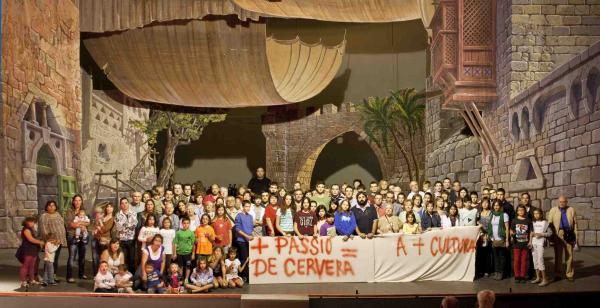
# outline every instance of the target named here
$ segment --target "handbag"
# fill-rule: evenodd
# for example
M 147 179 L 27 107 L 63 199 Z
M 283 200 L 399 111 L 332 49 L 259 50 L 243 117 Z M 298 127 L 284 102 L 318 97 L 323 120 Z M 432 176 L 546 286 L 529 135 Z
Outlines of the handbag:
M 500 247 L 505 247 L 505 242 L 506 244 L 505 240 L 493 240 L 492 242 L 492 246 L 497 248 Z

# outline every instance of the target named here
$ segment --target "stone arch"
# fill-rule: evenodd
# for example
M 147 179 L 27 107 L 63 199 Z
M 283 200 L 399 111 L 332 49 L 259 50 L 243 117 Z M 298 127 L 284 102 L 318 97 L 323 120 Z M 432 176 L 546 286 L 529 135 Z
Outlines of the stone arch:
M 583 98 L 583 87 L 581 79 L 579 77 L 575 77 L 568 85 L 568 88 L 566 100 L 568 107 L 569 112 L 571 119 L 577 119 L 580 114 L 580 110 L 581 102 Z
M 565 85 L 561 84 L 553 87 L 539 95 L 533 98 L 533 103 L 531 119 L 534 127 L 537 134 L 539 134 L 543 131 L 546 113 L 548 106 L 549 108 L 550 103 L 564 96 L 567 89 Z
M 31 149 L 31 155 L 29 159 L 25 162 L 25 166 L 30 168 L 35 169 L 37 164 L 39 154 L 42 147 L 47 146 L 50 151 L 54 157 L 56 164 L 56 170 L 58 174 L 64 174 L 64 166 L 62 157 L 65 156 L 61 152 L 56 145 L 49 142 L 45 142 L 43 138 L 39 138 L 34 144 Z
M 325 146 L 335 139 L 349 132 L 354 132 L 361 138 L 366 139 L 366 135 L 363 130 L 355 129 L 347 129 L 342 132 L 337 134 L 332 137 L 327 139 L 316 148 L 311 151 L 308 151 L 301 161 L 302 163 L 298 170 L 295 180 L 301 183 L 302 189 L 310 189 L 310 183 L 314 168 L 318 158 Z M 381 174 L 386 179 L 389 175 L 385 167 L 385 157 L 384 153 L 377 145 L 367 142 L 367 143 L 377 158 L 377 161 L 381 169 Z
M 529 110 L 527 106 L 525 106 L 521 111 L 520 128 L 521 126 L 521 137 L 525 140 L 529 139 L 530 137 L 530 119 Z
M 600 70 L 595 66 L 591 66 L 585 74 L 583 82 L 585 87 L 584 94 L 587 102 L 587 106 L 588 112 L 594 112 L 597 107 L 599 98 L 598 97 L 598 91 L 600 87 Z
M 513 138 L 515 141 L 519 141 L 520 139 L 520 130 L 518 113 L 516 112 L 514 112 L 511 119 L 511 134 Z

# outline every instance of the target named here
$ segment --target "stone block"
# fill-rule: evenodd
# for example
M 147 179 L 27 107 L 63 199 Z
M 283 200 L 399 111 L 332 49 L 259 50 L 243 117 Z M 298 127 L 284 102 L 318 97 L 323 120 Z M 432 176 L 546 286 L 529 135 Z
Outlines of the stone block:
M 595 246 L 596 244 L 596 231 L 584 231 L 585 235 L 583 243 L 583 246 Z
M 35 185 L 28 185 L 27 188 L 27 200 L 33 201 L 37 200 L 37 186 Z
M 24 201 L 23 203 L 23 207 L 26 209 L 38 209 L 38 202 L 36 201 Z
M 23 184 L 17 184 L 16 189 L 16 197 L 18 201 L 23 201 L 27 200 L 27 185 Z
M 587 156 L 588 156 L 588 147 L 586 146 L 581 146 L 576 149 L 576 158 L 581 158 Z
M 571 149 L 566 151 L 564 157 L 566 162 L 567 161 L 572 161 L 576 159 L 576 151 L 573 149 Z
M 450 162 L 454 161 L 454 151 L 450 150 L 446 152 L 445 157 L 445 161 L 446 163 L 450 163 Z
M 0 217 L 0 232 L 5 232 L 9 231 L 9 229 L 11 225 L 11 221 L 9 217 Z
M 457 172 L 462 171 L 463 169 L 463 165 L 462 161 L 458 160 L 459 161 L 455 161 L 451 163 L 450 164 L 450 171 L 454 173 Z
M 556 13 L 560 15 L 573 15 L 575 12 L 575 6 L 573 5 L 560 5 L 556 6 Z
M 578 184 L 585 183 L 583 184 L 590 182 L 591 177 L 590 168 L 582 168 L 578 169 L 572 170 L 571 175 L 571 183 L 574 184 Z
M 457 160 L 461 160 L 465 158 L 466 150 L 465 146 L 463 145 L 460 145 L 456 146 L 454 154 L 454 159 Z
M 474 141 L 467 144 L 466 149 L 466 156 L 469 157 L 473 157 L 479 154 L 480 153 L 479 146 L 478 142 Z
M 596 192 L 596 183 L 587 183 L 585 189 L 585 197 L 594 197 L 597 195 Z
M 481 181 L 481 170 L 479 169 L 472 169 L 468 171 L 468 182 L 476 183 Z
M 31 168 L 23 168 L 23 183 L 26 184 L 31 184 L 36 185 L 37 183 L 37 172 L 35 169 Z
M 590 178 L 592 182 L 600 182 L 600 166 L 595 166 L 591 168 L 591 178 Z M 599 186 L 600 188 L 600 183 Z
M 474 159 L 471 157 L 467 158 L 466 157 L 463 161 L 463 169 L 467 171 L 468 171 L 474 168 Z
M 559 186 L 567 185 L 571 184 L 571 172 L 569 171 L 559 171 L 554 174 L 554 185 Z
M 584 197 L 585 193 L 585 184 L 577 184 L 576 187 L 576 196 L 579 197 Z

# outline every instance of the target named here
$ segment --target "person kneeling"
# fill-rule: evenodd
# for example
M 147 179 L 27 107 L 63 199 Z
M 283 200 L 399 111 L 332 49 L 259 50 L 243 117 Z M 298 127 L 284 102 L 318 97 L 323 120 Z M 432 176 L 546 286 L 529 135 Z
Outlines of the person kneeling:
M 214 278 L 213 273 L 211 268 L 207 266 L 207 260 L 204 258 L 200 258 L 197 262 L 197 267 L 193 271 L 189 278 L 189 282 L 186 282 L 185 287 L 191 291 L 191 293 L 209 292 L 214 286 L 213 282 Z
M 97 274 L 94 279 L 94 292 L 99 293 L 116 293 L 115 284 L 116 286 L 115 280 L 112 274 L 108 269 L 108 264 L 106 261 L 102 261 L 99 265 L 99 269 Z

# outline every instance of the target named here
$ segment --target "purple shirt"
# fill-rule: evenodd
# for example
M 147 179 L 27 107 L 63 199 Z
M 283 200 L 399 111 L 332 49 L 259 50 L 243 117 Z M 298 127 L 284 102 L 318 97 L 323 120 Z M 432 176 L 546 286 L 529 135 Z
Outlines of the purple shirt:
M 252 234 L 254 227 L 254 223 L 253 216 L 249 214 L 243 213 L 245 212 L 241 212 L 236 216 L 235 221 L 235 227 L 237 231 L 241 231 L 248 235 L 252 235 Z M 238 233 L 236 238 L 238 242 L 248 242 L 248 240 L 243 236 Z
M 327 236 L 328 234 L 327 230 L 332 227 L 334 227 L 334 225 L 326 222 L 321 226 L 320 231 L 320 236 Z

